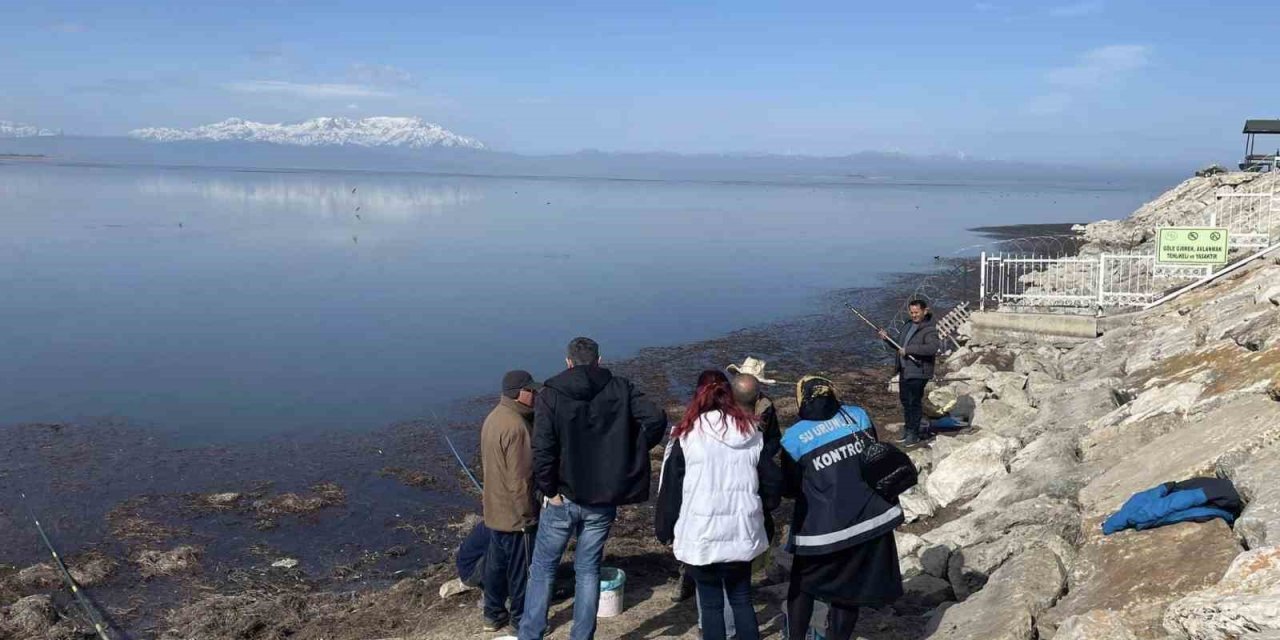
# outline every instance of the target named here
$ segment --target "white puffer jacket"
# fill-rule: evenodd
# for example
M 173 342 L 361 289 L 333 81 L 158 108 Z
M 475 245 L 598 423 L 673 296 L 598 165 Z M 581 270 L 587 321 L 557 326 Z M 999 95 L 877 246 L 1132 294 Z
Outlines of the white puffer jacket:
M 762 465 L 763 434 L 756 428 L 745 435 L 730 418 L 717 410 L 701 415 L 694 428 L 680 439 L 669 443 L 660 484 L 660 511 L 666 505 L 669 514 L 678 499 L 678 513 L 672 533 L 675 557 L 683 563 L 700 566 L 716 563 L 750 561 L 768 549 L 761 492 L 760 470 Z M 679 496 L 672 496 L 677 481 L 680 487 Z M 663 528 L 659 514 L 659 538 Z

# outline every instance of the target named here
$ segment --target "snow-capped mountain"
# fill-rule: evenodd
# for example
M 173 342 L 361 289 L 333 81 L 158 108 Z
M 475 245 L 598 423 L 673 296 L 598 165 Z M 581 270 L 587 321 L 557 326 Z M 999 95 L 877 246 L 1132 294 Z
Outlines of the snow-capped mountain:
M 19 138 L 45 136 L 54 136 L 59 135 L 59 132 L 41 128 L 31 125 L 2 120 L 0 120 L 0 138 Z
M 297 123 L 269 124 L 235 118 L 187 129 L 165 128 L 145 128 L 131 131 L 130 135 L 135 138 L 157 142 L 198 141 L 234 141 L 257 142 L 302 146 L 342 146 L 424 148 L 436 147 L 484 149 L 484 144 L 475 139 L 458 135 L 438 125 L 416 117 L 372 117 L 356 120 L 339 117 L 320 117 Z

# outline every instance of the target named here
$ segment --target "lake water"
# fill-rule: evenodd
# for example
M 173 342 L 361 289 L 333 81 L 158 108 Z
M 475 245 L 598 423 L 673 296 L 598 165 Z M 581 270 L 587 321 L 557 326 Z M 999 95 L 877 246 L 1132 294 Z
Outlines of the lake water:
M 117 419 L 169 431 L 192 443 L 232 441 L 301 430 L 370 429 L 447 410 L 457 400 L 495 393 L 503 370 L 525 367 L 541 378 L 561 369 L 564 344 L 577 334 L 596 337 L 606 360 L 624 357 L 645 346 L 683 343 L 810 312 L 831 289 L 874 285 L 887 273 L 929 268 L 934 257 L 984 241 L 964 230 L 973 226 L 1074 221 L 1125 216 L 1164 185 L 902 184 L 715 183 L 464 177 L 346 172 L 289 172 L 0 164 L 0 423 Z

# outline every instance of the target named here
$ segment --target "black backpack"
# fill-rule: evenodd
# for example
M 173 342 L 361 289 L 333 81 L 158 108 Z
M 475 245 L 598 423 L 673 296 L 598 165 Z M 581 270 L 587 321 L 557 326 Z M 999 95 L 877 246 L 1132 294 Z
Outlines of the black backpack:
M 866 430 L 855 430 L 858 435 L 867 441 L 859 454 L 863 479 L 870 486 L 882 497 L 891 502 L 896 502 L 898 496 L 918 483 L 918 470 L 908 455 L 891 444 L 881 442 L 865 432 L 873 427 Z M 857 423 L 842 409 L 841 413 L 852 425 Z

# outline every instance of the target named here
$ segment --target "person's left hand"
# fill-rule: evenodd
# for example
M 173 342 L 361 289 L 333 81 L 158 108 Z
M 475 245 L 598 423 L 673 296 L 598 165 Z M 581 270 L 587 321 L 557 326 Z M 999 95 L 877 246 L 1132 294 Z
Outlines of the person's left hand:
M 902 348 L 897 351 L 899 351 L 899 355 L 905 357 L 906 355 L 906 353 L 905 348 Z

